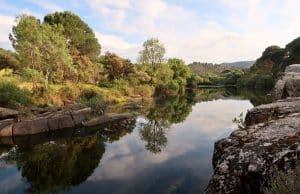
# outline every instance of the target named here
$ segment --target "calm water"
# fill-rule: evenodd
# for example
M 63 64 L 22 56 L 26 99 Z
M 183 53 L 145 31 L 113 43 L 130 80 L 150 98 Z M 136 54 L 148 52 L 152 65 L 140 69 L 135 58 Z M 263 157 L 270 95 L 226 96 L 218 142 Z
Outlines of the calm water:
M 197 193 L 202 193 L 206 186 L 212 173 L 211 161 L 212 157 L 214 142 L 219 139 L 228 135 L 238 127 L 231 121 L 242 112 L 245 112 L 253 106 L 266 101 L 266 96 L 244 93 L 222 89 L 214 90 L 203 89 L 184 97 L 178 97 L 162 101 L 158 101 L 140 110 L 137 119 L 127 124 L 116 123 L 91 129 L 69 130 L 49 136 L 41 135 L 12 139 L 3 139 L 0 148 L 0 193 L 122 193 L 126 194 Z

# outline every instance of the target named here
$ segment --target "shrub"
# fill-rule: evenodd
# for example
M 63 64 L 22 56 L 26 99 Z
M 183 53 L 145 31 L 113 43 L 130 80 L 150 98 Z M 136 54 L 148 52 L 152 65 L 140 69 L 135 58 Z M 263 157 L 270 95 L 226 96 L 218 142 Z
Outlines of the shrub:
M 3 106 L 11 107 L 16 108 L 21 106 L 24 105 L 24 106 L 29 105 L 33 103 L 31 97 L 31 95 L 29 91 L 24 89 L 21 89 L 15 84 L 11 82 L 1 81 L 0 79 L 0 105 Z
M 81 103 L 87 106 L 92 108 L 93 112 L 99 114 L 104 112 L 105 106 L 102 95 L 97 91 L 95 89 L 89 88 L 83 90 L 80 95 L 80 103 Z
M 66 84 L 66 85 L 59 89 L 59 92 L 58 90 L 59 96 L 60 96 L 62 101 L 74 101 L 78 98 L 79 94 L 79 90 L 75 85 L 71 84 Z

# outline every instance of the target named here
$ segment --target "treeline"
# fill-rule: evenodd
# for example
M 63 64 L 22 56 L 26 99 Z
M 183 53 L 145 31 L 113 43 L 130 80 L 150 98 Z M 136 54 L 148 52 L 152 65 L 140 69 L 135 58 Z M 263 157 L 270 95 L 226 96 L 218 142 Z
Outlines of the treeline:
M 300 38 L 298 38 L 287 44 L 285 48 L 281 48 L 278 46 L 271 46 L 266 48 L 261 57 L 257 59 L 255 63 L 248 69 L 243 69 L 227 67 L 222 65 L 215 64 L 209 63 L 203 63 L 195 62 L 189 65 L 192 70 L 197 76 L 196 80 L 198 85 L 234 85 L 239 88 L 243 88 L 259 90 L 271 90 L 273 87 L 276 81 L 282 74 L 287 66 L 291 64 L 296 64 L 300 63 Z
M 123 58 L 112 52 L 107 52 L 101 56 L 101 46 L 96 37 L 92 29 L 78 16 L 73 13 L 66 11 L 45 15 L 43 22 L 33 16 L 21 15 L 16 18 L 16 25 L 12 27 L 12 32 L 9 37 L 16 52 L 9 51 L 4 49 L 0 49 L 0 105 L 5 106 L 14 106 L 26 103 L 18 98 L 29 99 L 35 104 L 62 104 L 69 101 L 76 101 L 89 102 L 94 101 L 99 104 L 99 101 L 112 102 L 121 102 L 132 96 L 147 97 L 166 95 L 164 96 L 183 94 L 187 85 L 192 88 L 192 72 L 181 59 L 172 58 L 167 60 L 164 58 L 165 52 L 164 46 L 158 39 L 152 38 L 144 42 L 143 47 L 139 54 L 138 63 L 134 64 L 128 59 Z M 11 92 L 13 87 L 15 92 Z

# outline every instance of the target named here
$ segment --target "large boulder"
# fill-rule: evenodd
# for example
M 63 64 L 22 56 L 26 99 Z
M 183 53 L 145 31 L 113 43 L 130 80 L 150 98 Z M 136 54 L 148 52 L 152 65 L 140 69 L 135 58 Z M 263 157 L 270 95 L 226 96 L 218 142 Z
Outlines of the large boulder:
M 0 107 L 0 120 L 10 118 L 16 118 L 19 114 L 19 112 L 18 111 L 6 108 L 4 108 Z
M 249 111 L 246 117 L 246 127 L 234 131 L 229 137 L 216 142 L 213 157 L 213 161 L 214 173 L 205 193 L 263 193 L 261 187 L 270 177 L 275 171 L 280 170 L 287 171 L 294 168 L 300 158 L 300 98 L 290 98 L 270 104 L 256 107 Z
M 245 119 L 245 123 L 247 126 L 259 123 L 266 122 L 270 120 L 275 119 L 279 117 L 282 117 L 287 114 L 300 112 L 300 97 L 296 98 L 288 98 L 284 100 L 279 100 L 273 103 L 268 104 L 264 104 L 253 108 L 250 110 L 248 112 Z
M 286 68 L 284 76 L 279 80 L 277 82 L 273 90 L 273 95 L 275 99 L 282 99 L 288 97 L 300 97 L 300 64 L 294 64 L 292 65 L 291 65 Z

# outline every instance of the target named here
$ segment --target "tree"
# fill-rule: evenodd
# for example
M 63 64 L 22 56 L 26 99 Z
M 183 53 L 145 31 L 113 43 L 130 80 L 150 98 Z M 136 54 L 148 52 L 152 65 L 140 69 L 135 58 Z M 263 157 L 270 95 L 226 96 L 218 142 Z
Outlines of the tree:
M 63 12 L 57 12 L 48 15 L 44 17 L 44 22 L 53 26 L 58 25 L 62 25 L 64 29 L 63 33 L 67 42 L 69 51 L 72 57 L 73 61 L 78 73 L 77 76 L 78 81 L 90 83 L 94 83 L 96 80 L 95 72 L 99 72 L 98 68 L 100 64 L 97 64 L 99 60 L 99 56 L 101 51 L 101 46 L 98 41 L 93 31 L 80 17 L 73 13 L 68 11 Z
M 149 64 L 153 66 L 154 66 L 163 62 L 163 58 L 165 54 L 165 49 L 163 45 L 159 40 L 155 38 L 151 38 L 144 42 L 143 45 L 144 49 L 141 51 L 140 52 L 140 57 L 139 59 L 140 63 L 145 64 Z
M 72 65 L 72 59 L 69 54 L 66 43 L 67 41 L 62 34 L 64 28 L 60 25 L 51 26 L 48 24 L 41 24 L 39 20 L 32 16 L 22 15 L 16 18 L 17 25 L 13 27 L 13 31 L 10 35 L 10 39 L 20 59 L 23 66 L 22 68 L 29 68 L 42 73 L 46 80 L 52 82 L 62 82 L 75 71 Z
M 190 68 L 186 65 L 185 64 L 183 60 L 175 58 L 172 58 L 168 60 L 168 64 L 173 71 L 173 80 L 174 80 L 178 83 L 179 87 L 179 89 L 182 93 L 184 91 L 187 84 L 187 80 L 191 77 L 192 74 Z
M 107 77 L 111 80 L 122 78 L 126 78 L 130 73 L 134 73 L 135 72 L 135 68 L 133 64 L 128 59 L 124 59 L 113 53 L 107 52 L 106 53 L 103 58 L 102 63 L 104 67 L 105 73 L 109 76 Z

